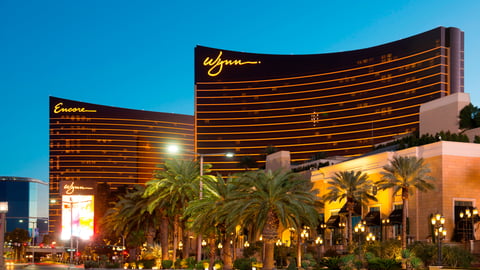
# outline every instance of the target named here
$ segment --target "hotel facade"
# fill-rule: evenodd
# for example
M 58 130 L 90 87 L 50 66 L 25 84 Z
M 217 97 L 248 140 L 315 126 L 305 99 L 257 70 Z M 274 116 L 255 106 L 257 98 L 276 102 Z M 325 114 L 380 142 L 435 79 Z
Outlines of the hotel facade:
M 50 160 L 49 183 L 50 203 L 49 216 L 50 222 L 49 231 L 56 234 L 62 232 L 61 239 L 69 239 L 71 234 L 87 238 L 91 237 L 96 229 L 95 220 L 102 217 L 108 206 L 108 202 L 115 200 L 115 191 L 121 192 L 136 184 L 143 184 L 152 179 L 153 173 L 157 166 L 163 164 L 165 158 L 169 158 L 167 147 L 174 143 L 182 147 L 186 151 L 193 151 L 193 116 L 119 108 L 50 97 Z
M 419 109 L 421 104 L 455 93 L 464 92 L 463 71 L 463 32 L 456 28 L 439 27 L 424 33 L 386 44 L 359 50 L 334 53 L 306 55 L 277 55 L 246 53 L 196 46 L 195 51 L 195 114 L 196 130 L 195 139 L 197 152 L 206 154 L 234 150 L 238 161 L 229 161 L 217 156 L 209 158 L 208 162 L 213 164 L 213 169 L 225 174 L 241 170 L 237 163 L 240 158 L 248 156 L 256 160 L 261 168 L 265 161 L 262 153 L 269 145 L 290 152 L 292 163 L 302 163 L 321 153 L 330 156 L 357 156 L 371 151 L 375 146 L 417 131 L 419 127 Z
M 376 146 L 429 127 L 420 123 L 433 123 L 427 119 L 436 119 L 438 106 L 426 107 L 425 119 L 421 119 L 421 105 L 442 98 L 464 94 L 463 69 L 463 32 L 456 28 L 440 27 L 408 38 L 369 48 L 346 52 L 306 55 L 277 55 L 246 53 L 196 46 L 195 51 L 195 116 L 125 109 L 50 97 L 50 232 L 63 232 L 63 238 L 69 238 L 70 234 L 87 236 L 95 231 L 95 222 L 106 210 L 107 193 L 150 181 L 154 169 L 168 157 L 167 146 L 177 144 L 186 152 L 201 154 L 204 162 L 212 164 L 212 173 L 228 174 L 244 170 L 237 165 L 243 157 L 250 157 L 258 161 L 258 167 L 265 165 L 264 151 L 269 145 L 289 153 L 288 163 L 301 164 L 320 154 L 330 156 L 357 157 L 369 152 Z M 390 199 L 377 208 L 383 217 L 389 216 L 399 202 L 395 199 Z M 316 186 L 320 188 L 328 175 L 323 171 L 311 176 Z M 327 206 L 324 213 L 325 221 L 337 213 L 337 205 Z M 456 145 L 438 144 L 434 147 L 453 153 Z M 225 159 L 221 153 L 235 152 L 235 159 Z M 341 163 L 340 167 L 327 167 L 332 171 L 343 168 L 356 168 Z M 394 153 L 380 155 L 385 164 Z M 384 164 L 376 162 L 374 173 Z M 79 224 L 89 224 L 85 233 Z M 451 199 L 447 202 L 439 198 L 445 204 L 454 207 Z M 455 195 L 459 202 L 463 195 Z M 367 214 L 375 209 L 365 209 Z M 446 183 L 452 179 L 443 178 Z

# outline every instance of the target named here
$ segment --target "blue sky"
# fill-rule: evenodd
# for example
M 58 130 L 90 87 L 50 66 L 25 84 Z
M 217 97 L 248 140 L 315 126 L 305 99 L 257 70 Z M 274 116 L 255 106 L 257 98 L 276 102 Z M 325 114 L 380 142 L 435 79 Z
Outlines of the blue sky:
M 48 97 L 52 96 L 105 105 L 174 113 L 193 114 L 193 53 L 195 45 L 200 45 L 245 52 L 279 54 L 312 54 L 344 51 L 370 47 L 408 37 L 440 26 L 457 27 L 465 32 L 465 91 L 470 93 L 473 104 L 480 107 L 480 0 L 453 1 L 435 0 L 395 1 L 325 1 L 321 0 L 305 1 L 248 1 L 193 1 L 53 0 L 0 0 L 0 91 L 1 95 L 0 118 L 1 135 L 0 175 L 31 177 L 48 181 Z

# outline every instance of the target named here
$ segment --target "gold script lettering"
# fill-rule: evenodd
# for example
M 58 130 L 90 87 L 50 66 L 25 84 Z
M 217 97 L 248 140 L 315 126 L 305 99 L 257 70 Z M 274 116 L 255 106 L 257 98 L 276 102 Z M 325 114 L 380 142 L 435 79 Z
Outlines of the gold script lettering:
M 87 110 L 86 108 L 82 107 L 76 107 L 78 108 L 73 107 L 67 108 L 62 107 L 63 105 L 63 103 L 61 102 L 57 104 L 56 104 L 54 108 L 54 114 L 66 112 L 68 113 L 77 112 L 81 113 L 88 112 L 96 112 L 96 110 Z
M 75 186 L 73 181 L 71 184 L 65 184 L 64 186 L 65 194 L 70 195 L 74 193 L 76 189 L 77 190 L 90 190 L 94 189 L 91 187 L 79 186 Z
M 73 194 L 75 190 L 75 187 L 73 181 L 70 185 L 66 184 L 64 185 L 65 193 L 69 195 Z
M 203 63 L 204 66 L 210 66 L 210 68 L 208 71 L 208 75 L 212 77 L 219 75 L 222 71 L 224 66 L 231 65 L 238 65 L 255 64 L 259 64 L 262 62 L 258 61 L 243 61 L 238 59 L 232 60 L 222 60 L 221 57 L 223 53 L 221 50 L 216 58 L 217 59 L 209 58 L 211 57 L 206 57 Z

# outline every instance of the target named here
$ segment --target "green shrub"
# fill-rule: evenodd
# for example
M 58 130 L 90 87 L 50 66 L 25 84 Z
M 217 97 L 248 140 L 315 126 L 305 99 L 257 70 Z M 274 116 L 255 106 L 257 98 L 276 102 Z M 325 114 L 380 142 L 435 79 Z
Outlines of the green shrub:
M 85 269 L 92 268 L 99 268 L 99 263 L 95 261 L 87 260 L 86 262 L 85 260 L 84 267 Z
M 106 264 L 105 267 L 106 268 L 111 269 L 116 268 L 120 268 L 120 264 L 118 262 L 110 263 L 110 262 Z
M 340 257 L 336 256 L 334 257 L 326 257 L 322 258 L 319 262 L 319 264 L 321 267 L 325 267 L 330 270 L 340 270 Z
M 414 242 L 413 244 L 409 246 L 410 250 L 415 254 L 415 257 L 417 257 L 423 261 L 423 262 L 426 266 L 433 265 L 437 252 L 437 248 L 435 244 L 430 243 L 418 242 Z
M 174 267 L 175 269 L 182 268 L 181 266 L 182 264 L 182 260 L 181 258 L 177 258 L 177 259 L 174 263 Z
M 307 253 L 303 256 L 301 264 L 303 268 L 310 267 L 315 267 L 317 263 L 314 257 L 311 253 Z
M 155 260 L 153 259 L 149 260 L 141 260 L 137 262 L 137 266 L 138 265 L 142 264 L 144 269 L 152 269 L 155 264 Z
M 420 258 L 416 257 L 414 253 L 410 250 L 408 249 L 404 249 L 401 251 L 401 255 L 402 261 L 408 269 L 420 269 L 423 267 L 423 263 Z
M 443 264 L 452 267 L 460 267 L 465 268 L 470 267 L 474 259 L 474 256 L 468 251 L 462 248 L 455 246 L 444 246 L 442 249 L 442 254 Z
M 294 257 L 290 257 L 288 260 L 287 270 L 297 270 L 297 259 Z
M 196 260 L 194 257 L 187 257 L 186 260 L 185 258 L 183 263 L 182 261 L 182 265 L 184 264 L 187 266 L 185 267 L 191 269 L 195 268 Z
M 369 270 L 394 270 L 401 269 L 401 263 L 398 261 L 394 259 L 384 259 L 376 257 L 374 257 L 366 262 Z
M 235 260 L 233 265 L 234 269 L 243 270 L 251 270 L 252 261 L 253 262 L 257 261 L 253 258 L 241 258 L 236 260 Z
M 195 263 L 195 269 L 201 269 L 201 270 L 205 269 L 205 265 L 208 265 L 209 264 L 209 260 L 207 259 L 206 259 Z
M 171 260 L 162 260 L 162 268 L 165 269 L 170 269 L 172 267 L 173 263 L 173 261 Z
M 353 270 L 362 268 L 362 262 L 358 260 L 357 259 L 354 254 L 350 254 L 348 255 L 347 255 L 340 257 L 340 269 L 345 270 Z

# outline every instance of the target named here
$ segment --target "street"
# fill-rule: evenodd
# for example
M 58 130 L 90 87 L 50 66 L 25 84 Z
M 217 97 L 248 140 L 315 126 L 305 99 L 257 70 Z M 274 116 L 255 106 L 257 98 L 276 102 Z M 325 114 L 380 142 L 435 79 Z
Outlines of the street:
M 51 269 L 55 270 L 66 269 L 73 269 L 71 268 L 79 269 L 83 269 L 83 265 L 75 265 L 71 266 L 66 264 L 61 264 L 41 263 L 37 263 L 35 264 L 9 264 L 5 265 L 5 269 L 8 270 L 47 270 Z

